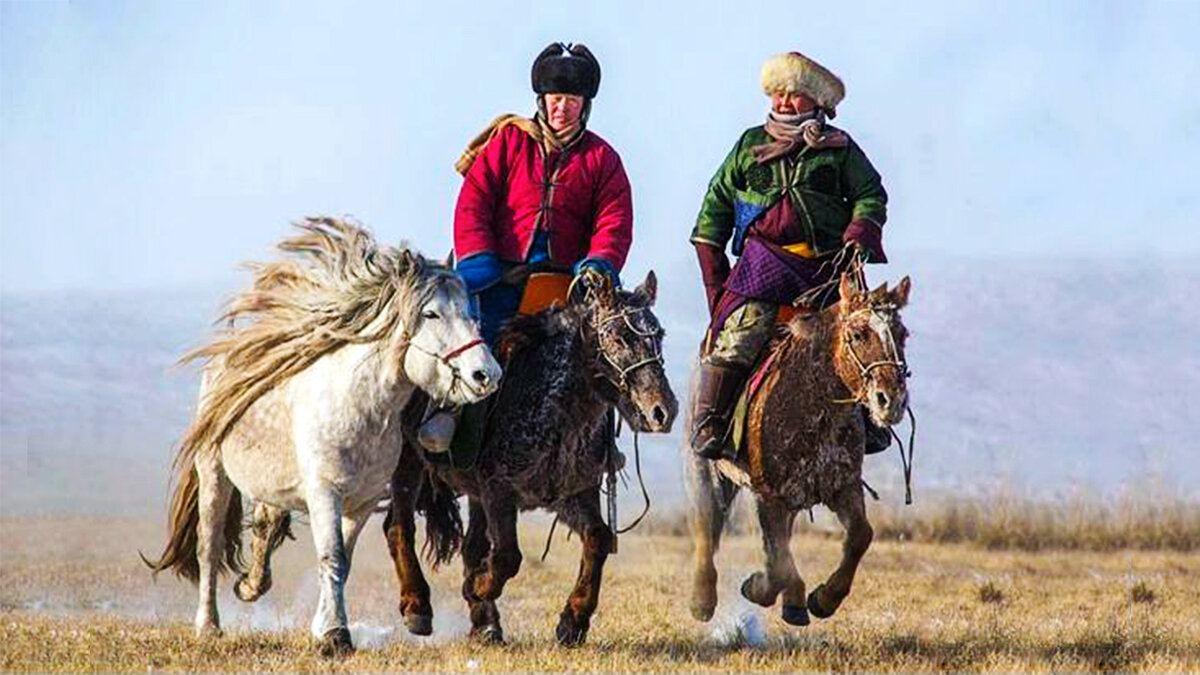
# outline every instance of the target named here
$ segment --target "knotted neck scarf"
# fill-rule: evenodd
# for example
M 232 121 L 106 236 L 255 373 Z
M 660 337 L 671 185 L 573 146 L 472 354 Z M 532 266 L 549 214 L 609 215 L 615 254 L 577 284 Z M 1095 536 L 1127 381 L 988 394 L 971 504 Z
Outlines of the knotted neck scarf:
M 810 112 L 798 114 L 783 114 L 770 111 L 765 126 L 766 131 L 775 141 L 750 148 L 758 164 L 762 164 L 797 151 L 807 147 L 818 149 L 834 147 L 843 147 L 848 144 L 849 138 L 844 132 L 825 126 L 825 112 L 819 108 Z
M 561 152 L 575 143 L 582 137 L 591 110 L 591 99 L 585 99 L 579 120 L 574 126 L 559 130 L 555 130 L 550 126 L 543 96 L 538 96 L 538 111 L 535 117 L 540 133 L 538 139 L 547 155 L 557 151 Z

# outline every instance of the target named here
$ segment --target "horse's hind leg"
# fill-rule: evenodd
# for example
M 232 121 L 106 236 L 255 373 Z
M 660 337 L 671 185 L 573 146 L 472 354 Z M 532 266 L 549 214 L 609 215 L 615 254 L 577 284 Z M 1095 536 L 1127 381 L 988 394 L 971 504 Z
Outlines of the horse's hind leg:
M 392 501 L 383 528 L 400 587 L 399 610 L 410 633 L 423 636 L 431 634 L 433 613 L 430 598 L 430 589 L 422 571 L 416 545 L 414 510 L 417 491 L 422 471 L 420 465 L 404 467 L 404 458 L 392 477 Z
M 827 618 L 833 614 L 850 591 L 858 565 L 871 543 L 873 536 L 873 531 L 866 517 L 863 493 L 859 481 L 840 490 L 830 506 L 835 512 L 846 531 L 846 536 L 843 543 L 843 557 L 838 567 L 824 584 L 819 585 L 807 598 L 808 611 L 819 618 Z
M 737 486 L 720 474 L 711 462 L 696 456 L 686 448 L 687 486 L 690 505 L 689 514 L 689 524 L 694 544 L 694 565 L 691 610 L 693 617 L 700 621 L 708 621 L 713 615 L 717 602 L 717 583 L 718 575 L 714 562 L 730 506 L 738 491 Z
M 255 502 L 252 524 L 251 555 L 249 567 L 236 583 L 234 589 L 236 596 L 243 601 L 248 602 L 256 601 L 270 589 L 272 584 L 271 565 L 271 558 L 275 550 L 288 538 L 293 538 L 290 527 L 291 519 L 290 512 L 262 502 Z
M 590 619 L 597 606 L 605 561 L 612 549 L 614 536 L 608 525 L 604 523 L 601 513 L 598 487 L 567 501 L 558 513 L 566 525 L 580 535 L 582 552 L 579 572 L 576 583 L 561 614 L 556 631 L 557 641 L 564 646 L 577 646 L 584 642 L 590 626 Z
M 226 551 L 225 529 L 230 503 L 234 496 L 234 488 L 217 459 L 213 457 L 197 457 L 195 465 L 198 481 L 198 508 L 197 553 L 199 568 L 199 601 L 194 624 L 198 635 L 220 634 L 219 614 L 217 603 L 217 590 L 218 574 L 222 566 L 222 556 Z
M 480 599 L 474 596 L 474 578 L 483 572 L 491 546 L 487 534 L 487 516 L 481 503 L 475 499 L 469 499 L 468 524 L 461 551 L 462 555 L 464 580 L 463 595 L 468 604 L 471 623 L 470 635 L 474 638 L 486 643 L 495 644 L 503 643 L 504 639 L 498 610 L 494 601 Z
M 796 512 L 788 507 L 777 502 L 759 498 L 756 503 L 763 539 L 765 558 L 765 570 L 753 574 L 742 583 L 741 593 L 749 600 L 765 607 L 772 606 L 781 593 L 783 598 L 782 617 L 788 624 L 806 626 L 809 622 L 805 604 L 805 585 L 797 570 L 789 548 L 789 544 Z

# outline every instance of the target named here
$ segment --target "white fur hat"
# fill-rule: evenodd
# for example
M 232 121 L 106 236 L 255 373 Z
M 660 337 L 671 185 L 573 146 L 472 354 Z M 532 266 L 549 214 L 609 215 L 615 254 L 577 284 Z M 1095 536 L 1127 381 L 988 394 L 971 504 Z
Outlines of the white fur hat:
M 844 85 L 838 77 L 815 61 L 798 52 L 793 51 L 774 55 L 767 59 L 762 68 L 761 81 L 764 92 L 769 95 L 782 92 L 791 93 L 801 93 L 810 97 L 832 117 L 836 114 L 835 109 L 845 95 Z

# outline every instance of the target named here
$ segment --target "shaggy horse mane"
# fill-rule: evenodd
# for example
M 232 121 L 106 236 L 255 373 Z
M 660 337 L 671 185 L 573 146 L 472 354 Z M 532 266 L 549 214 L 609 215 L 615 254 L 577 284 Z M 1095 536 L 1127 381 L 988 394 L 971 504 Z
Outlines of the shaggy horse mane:
M 281 241 L 277 248 L 293 257 L 266 263 L 248 263 L 255 277 L 251 288 L 232 297 L 218 323 L 225 322 L 226 330 L 207 344 L 182 356 L 180 364 L 199 359 L 218 365 L 200 402 L 198 413 L 184 436 L 176 458 L 176 467 L 189 467 L 197 452 L 214 451 L 253 403 L 284 381 L 313 364 L 316 360 L 348 344 L 380 343 L 402 326 L 412 326 L 418 309 L 444 280 L 456 278 L 453 272 L 401 247 L 379 246 L 367 229 L 352 221 L 326 217 L 310 217 L 294 224 L 302 233 Z
M 540 343 L 565 330 L 577 328 L 580 322 L 584 319 L 587 309 L 585 303 L 571 303 L 565 306 L 557 305 L 533 314 L 519 314 L 506 321 L 499 333 L 495 353 L 501 362 L 506 362 L 516 353 L 532 345 Z M 645 303 L 640 301 L 637 293 L 620 289 L 614 289 L 613 294 L 618 304 L 641 308 Z

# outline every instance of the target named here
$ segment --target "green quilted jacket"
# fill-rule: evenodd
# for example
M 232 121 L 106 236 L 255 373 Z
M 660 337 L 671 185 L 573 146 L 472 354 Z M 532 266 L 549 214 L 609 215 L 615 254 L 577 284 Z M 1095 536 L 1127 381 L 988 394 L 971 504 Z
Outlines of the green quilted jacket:
M 886 220 L 887 196 L 878 173 L 853 139 L 845 147 L 808 149 L 758 165 L 750 148 L 773 141 L 762 126 L 756 126 L 743 134 L 711 180 L 690 240 L 715 245 L 723 251 L 732 238 L 734 255 L 740 255 L 746 231 L 758 218 L 786 195 L 793 200 L 792 206 L 805 226 L 806 241 L 783 242 L 787 244 L 807 243 L 818 256 L 842 248 L 842 235 L 852 220 L 869 219 L 882 227 Z

